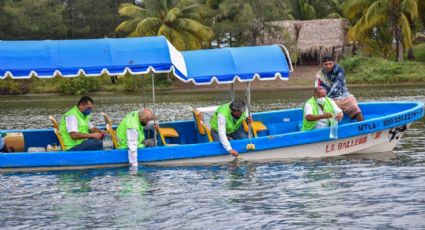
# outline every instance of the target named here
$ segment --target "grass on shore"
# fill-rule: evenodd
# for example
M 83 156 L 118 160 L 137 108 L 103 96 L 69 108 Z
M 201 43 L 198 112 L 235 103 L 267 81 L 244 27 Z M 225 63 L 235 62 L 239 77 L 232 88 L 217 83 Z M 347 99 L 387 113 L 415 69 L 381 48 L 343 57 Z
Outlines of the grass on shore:
M 375 57 L 370 58 L 362 56 L 355 56 L 341 60 L 340 63 L 344 68 L 346 72 L 348 82 L 356 84 L 385 84 L 408 83 L 420 83 L 425 82 L 425 63 L 413 61 L 396 62 L 381 58 Z

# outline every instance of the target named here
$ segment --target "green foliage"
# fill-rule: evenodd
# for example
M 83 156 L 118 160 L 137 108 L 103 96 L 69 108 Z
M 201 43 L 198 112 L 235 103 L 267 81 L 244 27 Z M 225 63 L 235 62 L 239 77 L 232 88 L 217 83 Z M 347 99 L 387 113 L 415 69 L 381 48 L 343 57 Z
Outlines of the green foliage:
M 24 82 L 19 83 L 15 80 L 13 80 L 8 78 L 4 80 L 0 80 L 0 94 L 7 95 L 17 95 L 22 94 L 24 93 L 23 86 L 22 88 Z
M 415 55 L 415 61 L 421 62 L 425 63 L 425 43 L 420 43 L 422 44 L 419 44 L 413 47 L 414 57 Z
M 353 41 L 362 42 L 367 39 L 373 37 L 376 33 L 377 28 L 382 31 L 386 28 L 390 28 L 396 42 L 397 61 L 403 61 L 403 47 L 412 48 L 411 24 L 410 21 L 415 20 L 418 16 L 418 5 L 416 0 L 402 0 L 398 1 L 378 0 L 358 0 L 356 1 L 347 1 L 344 6 L 344 14 L 349 19 L 355 21 L 354 25 L 350 29 L 348 35 L 349 39 Z
M 423 63 L 411 61 L 396 62 L 377 57 L 371 58 L 360 56 L 354 56 L 350 58 L 343 59 L 340 63 L 346 71 L 348 83 L 365 84 L 371 83 L 374 84 L 386 84 L 405 83 L 412 82 L 410 83 L 425 82 L 425 66 Z
M 214 35 L 213 31 L 209 27 L 202 24 L 199 12 L 201 6 L 194 0 L 167 1 L 149 0 L 144 0 L 142 6 L 138 6 L 130 3 L 122 4 L 119 10 L 119 14 L 128 19 L 116 26 L 116 31 L 126 33 L 132 36 L 155 36 L 164 35 L 178 50 L 186 50 L 199 49 L 203 47 L 208 47 L 210 41 Z
M 64 6 L 59 1 L 53 0 L 40 0 L 36 1 L 32 0 L 20 0 L 22 1 L 5 0 L 0 6 L 2 6 L 0 12 L 1 16 L 0 29 L 1 33 L 0 34 L 3 38 L 12 39 L 45 39 L 64 38 L 65 36 L 66 27 L 63 23 L 62 14 L 64 10 Z
M 88 92 L 93 91 L 98 88 L 98 80 L 95 78 L 88 77 L 82 76 L 78 76 L 80 77 L 73 78 L 61 79 L 60 84 L 62 91 L 67 94 L 71 94 L 80 95 Z

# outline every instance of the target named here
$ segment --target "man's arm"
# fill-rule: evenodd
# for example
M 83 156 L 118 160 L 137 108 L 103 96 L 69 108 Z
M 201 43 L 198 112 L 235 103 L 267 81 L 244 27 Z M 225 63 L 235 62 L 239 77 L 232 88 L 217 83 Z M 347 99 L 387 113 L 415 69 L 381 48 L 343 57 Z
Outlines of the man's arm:
M 307 121 L 317 121 L 321 119 L 325 119 L 333 117 L 331 116 L 333 115 L 329 113 L 325 113 L 317 115 L 313 115 L 312 113 L 312 109 L 310 105 L 308 104 L 306 104 L 304 110 L 305 117 Z
M 137 166 L 137 156 L 138 140 L 138 133 L 136 129 L 127 129 L 126 132 L 127 141 L 128 151 L 128 155 L 129 163 L 133 166 Z
M 78 121 L 76 117 L 72 115 L 68 115 L 65 120 L 66 124 L 67 131 L 70 135 L 72 139 L 82 139 L 91 138 L 100 139 L 102 138 L 102 134 L 97 132 L 93 133 L 84 134 L 78 132 Z
M 238 154 L 239 153 L 235 150 L 233 150 L 227 137 L 226 132 L 226 119 L 220 114 L 218 114 L 218 132 L 220 141 L 222 144 L 224 149 L 228 152 L 234 156 L 237 156 Z
M 344 81 L 345 77 L 345 73 L 344 71 L 340 69 L 338 72 L 338 73 L 335 79 L 334 80 L 331 88 L 328 92 L 327 96 L 329 96 L 330 95 L 340 87 L 342 87 L 342 85 Z

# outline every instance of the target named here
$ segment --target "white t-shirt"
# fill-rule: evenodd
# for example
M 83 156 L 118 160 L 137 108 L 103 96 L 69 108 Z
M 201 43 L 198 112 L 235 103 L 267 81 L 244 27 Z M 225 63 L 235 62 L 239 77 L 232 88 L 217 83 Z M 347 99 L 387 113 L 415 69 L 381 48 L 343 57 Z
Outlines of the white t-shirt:
M 77 118 L 73 115 L 69 115 L 65 117 L 67 132 L 69 133 L 74 132 L 78 132 L 78 122 Z M 88 124 L 89 128 L 90 129 L 94 128 L 94 126 L 89 120 Z
M 328 119 L 321 119 L 317 121 L 317 124 L 315 128 L 316 129 L 327 127 L 329 127 L 329 123 Z M 304 108 L 304 112 L 305 116 L 314 114 L 313 113 L 313 109 L 312 106 L 308 103 L 307 102 Z M 336 105 L 336 103 L 332 100 L 330 100 L 333 108 L 333 114 L 338 114 L 343 111 Z M 319 115 L 325 114 L 324 113 L 320 107 L 319 105 Z

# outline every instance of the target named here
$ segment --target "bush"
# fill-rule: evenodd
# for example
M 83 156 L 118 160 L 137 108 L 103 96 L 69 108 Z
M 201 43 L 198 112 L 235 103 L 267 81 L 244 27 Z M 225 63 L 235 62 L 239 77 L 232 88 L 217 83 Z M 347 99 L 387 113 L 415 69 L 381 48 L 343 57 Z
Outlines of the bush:
M 60 85 L 63 92 L 67 94 L 72 94 L 79 95 L 84 94 L 88 92 L 96 90 L 98 87 L 98 79 L 89 77 L 81 76 L 74 78 L 65 78 L 61 79 L 61 85 Z

